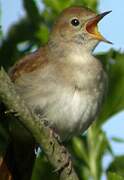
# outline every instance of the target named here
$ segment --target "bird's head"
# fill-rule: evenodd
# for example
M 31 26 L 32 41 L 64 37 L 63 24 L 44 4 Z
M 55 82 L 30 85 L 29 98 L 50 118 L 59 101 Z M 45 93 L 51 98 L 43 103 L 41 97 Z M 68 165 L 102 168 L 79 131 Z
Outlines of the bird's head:
M 106 15 L 110 13 L 112 11 L 105 12 L 101 14 L 97 14 L 91 10 L 87 8 L 79 7 L 71 7 L 66 9 L 61 13 L 61 14 L 54 25 L 53 28 L 50 38 L 52 40 L 56 42 L 56 43 L 60 43 L 61 42 L 70 45 L 70 43 L 75 44 L 79 44 L 86 48 L 90 50 L 93 50 L 97 44 L 101 41 L 108 42 L 106 43 L 111 43 L 102 36 L 98 30 L 98 26 L 97 25 L 100 20 Z

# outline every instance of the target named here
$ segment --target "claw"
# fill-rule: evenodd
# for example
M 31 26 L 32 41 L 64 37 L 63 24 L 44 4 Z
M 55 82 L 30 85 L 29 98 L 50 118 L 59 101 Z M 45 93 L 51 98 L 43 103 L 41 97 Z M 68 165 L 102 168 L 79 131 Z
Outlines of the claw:
M 58 161 L 60 164 L 61 165 L 52 172 L 61 172 L 66 166 L 68 169 L 68 174 L 70 174 L 72 170 L 72 162 L 70 157 L 64 146 L 62 146 L 62 153 L 66 154 L 65 155 L 65 160 L 63 164 L 61 164 L 61 159 L 58 159 Z
M 61 164 L 57 167 L 59 168 L 57 168 L 53 171 L 54 173 L 59 172 L 61 172 L 66 166 L 68 169 L 68 174 L 70 174 L 72 170 L 72 162 L 70 156 L 67 151 L 66 149 L 62 144 L 62 142 L 59 135 L 54 131 L 55 130 L 51 128 L 50 135 L 50 136 L 54 136 L 57 140 L 60 145 L 61 145 L 61 149 L 62 149 L 61 153 L 64 154 L 64 158 L 62 159 L 64 159 L 64 163 L 63 164 L 61 159 L 58 159 L 58 164 Z M 54 144 L 52 143 L 49 144 L 51 145 L 53 149 L 52 152 L 54 152 Z

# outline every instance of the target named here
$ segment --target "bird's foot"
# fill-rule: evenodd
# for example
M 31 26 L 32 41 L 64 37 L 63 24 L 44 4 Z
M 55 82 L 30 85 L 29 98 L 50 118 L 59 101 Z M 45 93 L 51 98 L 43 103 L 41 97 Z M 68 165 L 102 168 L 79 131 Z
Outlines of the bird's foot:
M 63 146 L 62 142 L 59 135 L 54 131 L 55 130 L 51 128 L 51 133 L 50 131 L 51 135 L 49 136 L 54 137 L 55 137 L 55 140 L 56 138 L 61 147 L 61 154 L 60 152 L 61 156 L 59 156 L 63 158 L 59 159 L 61 158 L 58 159 L 58 165 L 59 163 L 58 167 L 52 172 L 59 172 L 59 173 L 65 168 L 69 169 L 68 170 L 68 174 L 70 174 L 72 170 L 72 163 L 70 155 L 66 149 L 65 146 Z M 51 142 L 50 144 L 52 148 L 52 152 L 54 153 L 55 148 L 54 143 Z
M 58 135 L 54 128 L 52 128 L 50 127 L 51 132 L 50 130 L 50 136 L 55 138 L 60 145 L 62 144 L 61 137 L 60 139 L 59 133 Z
M 64 159 L 64 162 L 62 163 L 63 160 L 60 159 L 58 159 L 58 162 L 61 164 L 58 166 L 59 167 L 55 169 L 54 172 L 60 172 L 65 168 L 69 169 L 68 170 L 68 174 L 70 174 L 72 170 L 72 162 L 69 154 L 64 146 L 61 146 L 62 150 L 62 152 L 60 152 L 64 155 L 63 159 Z
M 62 143 L 60 136 L 54 131 L 56 130 L 51 131 L 53 132 L 53 135 L 58 142 L 59 144 L 63 144 Z

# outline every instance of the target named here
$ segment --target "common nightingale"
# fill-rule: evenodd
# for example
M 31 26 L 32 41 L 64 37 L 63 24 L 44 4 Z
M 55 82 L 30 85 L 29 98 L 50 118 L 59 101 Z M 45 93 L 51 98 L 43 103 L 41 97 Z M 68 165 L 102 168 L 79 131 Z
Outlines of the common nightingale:
M 30 109 L 40 117 L 40 119 L 45 121 L 53 129 L 59 134 L 62 140 L 65 140 L 79 134 L 83 133 L 89 126 L 97 116 L 106 92 L 107 82 L 107 76 L 104 70 L 101 62 L 92 55 L 92 52 L 98 43 L 102 41 L 110 43 L 99 33 L 97 25 L 102 18 L 110 12 L 110 11 L 99 14 L 98 15 L 90 9 L 82 7 L 71 7 L 64 10 L 57 19 L 50 34 L 48 42 L 44 47 L 42 47 L 32 54 L 27 55 L 11 68 L 9 73 L 12 80 L 15 84 L 16 90 L 25 101 Z

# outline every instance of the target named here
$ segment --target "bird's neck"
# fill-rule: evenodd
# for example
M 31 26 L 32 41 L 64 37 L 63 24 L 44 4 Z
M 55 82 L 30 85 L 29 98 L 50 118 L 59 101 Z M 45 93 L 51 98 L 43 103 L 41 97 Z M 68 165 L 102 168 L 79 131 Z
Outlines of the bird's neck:
M 61 42 L 57 43 L 54 41 L 49 41 L 48 44 L 49 57 L 52 57 L 53 60 L 57 60 L 57 61 L 62 59 L 62 62 L 64 58 L 67 62 L 67 60 L 71 59 L 71 57 L 77 57 L 74 59 L 78 59 L 82 58 L 85 59 L 85 57 L 90 56 L 92 56 L 92 51 L 94 50 L 90 47 L 86 46 L 82 46 L 82 44 L 78 44 L 71 42 L 67 43 Z

